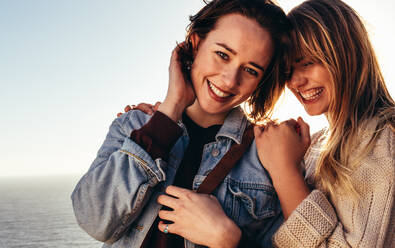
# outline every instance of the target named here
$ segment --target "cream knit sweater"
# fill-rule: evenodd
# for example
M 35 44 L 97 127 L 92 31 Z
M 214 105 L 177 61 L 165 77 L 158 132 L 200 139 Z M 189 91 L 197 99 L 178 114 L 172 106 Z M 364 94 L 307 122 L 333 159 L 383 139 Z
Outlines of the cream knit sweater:
M 395 153 L 395 134 L 387 125 L 381 132 L 373 149 L 363 160 L 352 176 L 352 180 L 361 197 L 356 203 L 352 198 L 339 195 L 334 199 L 329 200 L 321 190 L 315 189 L 310 194 L 293 212 L 276 233 L 273 238 L 274 246 L 279 247 L 370 247 L 395 247 Z M 319 155 L 319 151 L 324 139 L 324 132 L 320 132 L 312 137 L 312 144 L 305 157 L 306 181 L 312 183 L 316 162 Z M 357 149 L 362 149 L 369 140 L 376 125 L 375 121 L 370 121 L 361 132 L 361 143 Z

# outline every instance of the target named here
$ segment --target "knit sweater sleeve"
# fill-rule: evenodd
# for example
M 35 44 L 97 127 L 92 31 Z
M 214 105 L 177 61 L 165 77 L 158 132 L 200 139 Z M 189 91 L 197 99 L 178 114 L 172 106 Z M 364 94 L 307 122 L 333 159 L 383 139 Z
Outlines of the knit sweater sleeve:
M 352 176 L 353 183 L 360 195 L 358 199 L 339 195 L 336 199 L 329 200 L 323 192 L 317 189 L 312 191 L 293 212 L 274 235 L 273 242 L 276 247 L 391 247 L 395 242 L 395 224 L 394 220 L 395 210 L 394 198 L 395 192 L 394 188 L 395 176 L 395 139 L 393 131 L 387 126 L 381 133 L 372 151 L 362 160 L 361 164 Z

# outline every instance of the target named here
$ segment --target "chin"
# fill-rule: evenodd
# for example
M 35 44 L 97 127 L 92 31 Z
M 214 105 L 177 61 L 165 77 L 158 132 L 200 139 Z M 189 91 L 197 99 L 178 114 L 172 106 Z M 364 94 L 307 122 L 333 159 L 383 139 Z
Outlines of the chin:
M 208 107 L 210 108 L 203 108 L 204 111 L 209 114 L 214 115 L 218 114 L 222 114 L 226 112 L 228 112 L 231 110 L 224 110 L 216 108 Z
M 321 115 L 325 113 L 326 113 L 326 111 L 319 109 L 311 109 L 305 108 L 306 113 L 311 116 L 316 116 Z

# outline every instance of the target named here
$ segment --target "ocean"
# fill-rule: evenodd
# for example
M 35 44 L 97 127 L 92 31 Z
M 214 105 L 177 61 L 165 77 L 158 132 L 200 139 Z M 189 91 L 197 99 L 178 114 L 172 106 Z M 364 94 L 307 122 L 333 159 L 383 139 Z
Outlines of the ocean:
M 80 228 L 76 222 L 72 208 L 70 197 L 71 193 L 79 178 L 75 176 L 53 176 L 47 177 L 0 178 L 0 248 L 97 248 L 101 247 L 101 243 L 93 239 Z

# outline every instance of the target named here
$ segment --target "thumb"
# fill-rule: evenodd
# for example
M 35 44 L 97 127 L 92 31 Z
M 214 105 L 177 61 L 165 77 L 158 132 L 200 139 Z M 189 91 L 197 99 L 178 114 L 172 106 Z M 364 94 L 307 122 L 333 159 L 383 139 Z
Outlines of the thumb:
M 309 146 L 311 141 L 310 138 L 310 129 L 309 125 L 305 122 L 304 121 L 300 116 L 297 121 L 300 126 L 300 131 L 302 140 L 305 145 L 306 143 L 306 146 Z
M 156 102 L 153 108 L 154 111 L 157 111 L 159 106 L 161 103 L 162 102 L 157 101 L 159 102 Z

